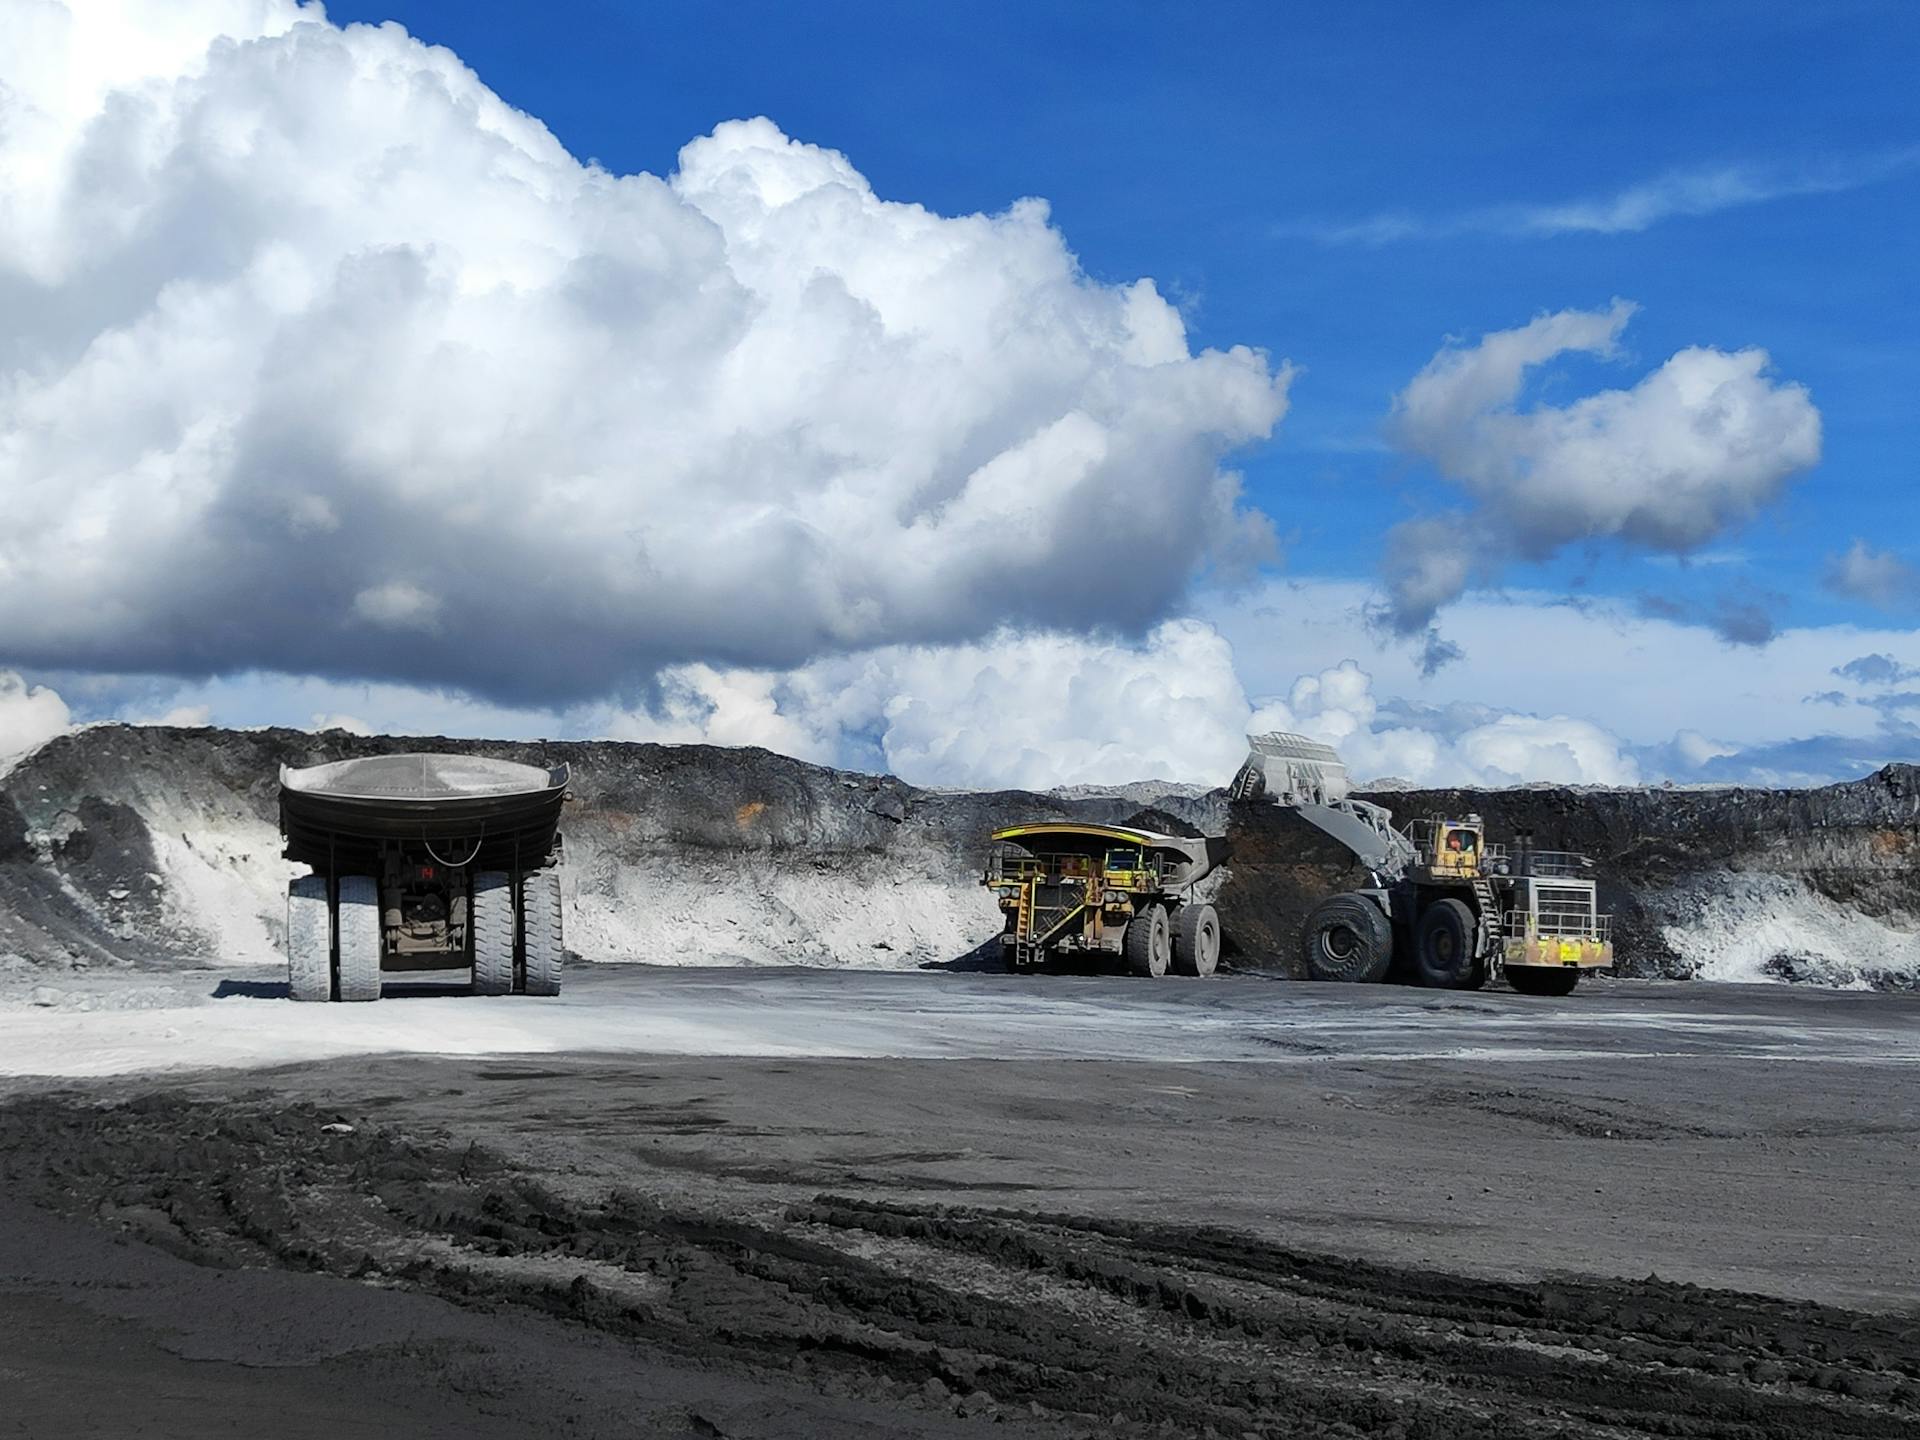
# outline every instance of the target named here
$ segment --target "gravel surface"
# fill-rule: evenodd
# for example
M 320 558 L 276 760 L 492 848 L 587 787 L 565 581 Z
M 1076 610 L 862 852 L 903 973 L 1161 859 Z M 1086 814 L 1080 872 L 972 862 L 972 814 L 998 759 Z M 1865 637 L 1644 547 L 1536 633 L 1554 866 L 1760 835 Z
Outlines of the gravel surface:
M 891 1435 L 1909 1436 L 1920 1431 L 1920 1239 L 1914 1232 L 1920 1004 L 1902 996 L 1664 984 L 1606 986 L 1559 1003 L 1243 981 L 1154 987 L 1088 978 L 818 975 L 596 971 L 599 1007 L 643 1024 L 644 1006 L 725 1017 L 738 1031 L 846 1037 L 868 1027 L 925 1058 L 600 1054 L 374 1055 L 234 1071 L 12 1082 L 0 1108 L 0 1360 L 23 1434 L 203 1434 L 285 1415 L 284 1434 Z M 277 1001 L 234 999 L 179 1012 L 312 1013 Z M 395 1015 L 452 1000 L 370 1006 Z
M 573 968 L 559 998 L 476 997 L 431 975 L 414 984 L 389 978 L 384 1001 L 371 1005 L 292 1005 L 281 972 L 260 968 L 134 976 L 119 972 L 0 989 L 0 1077 L 95 1076 L 166 1069 L 247 1067 L 365 1053 L 496 1054 L 598 1051 L 688 1055 L 1106 1059 L 1317 1064 L 1328 1060 L 1479 1059 L 1533 1062 L 1549 1056 L 1638 1057 L 1697 1055 L 1800 1061 L 1920 1061 L 1920 997 L 1791 987 L 1585 980 L 1571 998 L 1521 997 L 1501 989 L 1470 993 L 1296 983 L 1243 975 L 1153 982 L 1103 976 L 594 966 Z

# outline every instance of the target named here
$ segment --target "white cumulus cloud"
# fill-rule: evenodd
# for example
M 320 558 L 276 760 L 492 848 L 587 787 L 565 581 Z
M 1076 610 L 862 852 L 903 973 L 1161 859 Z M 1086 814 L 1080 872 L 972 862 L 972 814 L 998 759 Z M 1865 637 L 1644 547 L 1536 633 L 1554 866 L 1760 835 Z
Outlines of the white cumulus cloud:
M 1623 785 L 1640 781 L 1639 765 L 1623 751 L 1621 741 L 1590 721 L 1562 715 L 1549 716 L 1504 715 L 1464 732 L 1455 744 L 1466 765 L 1489 783 L 1508 784 L 1535 781 Z
M 1829 558 L 1826 579 L 1828 588 L 1838 594 L 1888 610 L 1909 606 L 1920 600 L 1920 569 L 1893 553 L 1856 538 L 1845 551 Z
M 1270 432 L 1285 411 L 1288 371 L 1249 349 L 1191 352 L 1180 317 L 1149 281 L 1110 286 L 1085 276 L 1040 200 L 957 218 L 879 196 L 845 156 L 791 139 L 766 119 L 729 122 L 685 146 L 671 175 L 617 175 L 574 159 L 537 120 L 506 105 L 452 54 L 389 26 L 338 26 L 291 0 L 18 0 L 0 9 L 0 486 L 0 660 L 65 670 L 221 675 L 255 669 L 447 688 L 513 705 L 581 703 L 685 664 L 784 669 L 840 652 L 973 641 L 999 625 L 1143 633 L 1172 609 L 1196 572 L 1260 557 L 1272 539 L 1222 458 Z
M 1253 730 L 1293 730 L 1334 746 L 1358 779 L 1394 778 L 1424 785 L 1504 785 L 1540 781 L 1574 784 L 1635 784 L 1640 780 L 1640 768 L 1621 739 L 1589 721 L 1563 715 L 1542 716 L 1480 708 L 1463 721 L 1456 712 L 1384 713 L 1374 693 L 1374 677 L 1350 658 L 1333 667 L 1297 678 L 1284 700 L 1269 701 L 1253 715 Z
M 0 768 L 4 768 L 47 741 L 67 731 L 72 724 L 68 706 L 57 692 L 45 686 L 31 686 L 16 672 L 0 670 Z
M 1043 789 L 1060 784 L 1154 778 L 1206 784 L 1223 784 L 1244 756 L 1249 705 L 1235 672 L 1232 650 L 1212 626 L 1183 619 L 1158 626 L 1139 643 L 1057 632 L 1003 632 L 980 642 L 942 646 L 895 646 L 817 662 L 791 672 L 721 671 L 699 664 L 669 671 L 657 706 L 615 718 L 607 729 L 615 738 L 753 744 L 819 761 L 886 769 L 918 784 Z
M 1640 770 L 1624 743 L 1597 725 L 1576 718 L 1479 709 L 1407 715 L 1379 704 L 1372 675 L 1352 659 L 1297 678 L 1285 695 L 1254 707 L 1243 688 L 1232 648 L 1216 628 L 1197 620 L 1164 623 L 1139 643 L 1059 633 L 1004 633 L 974 645 L 887 648 L 776 673 L 688 666 L 668 672 L 655 705 L 615 716 L 602 728 L 615 738 L 756 745 L 819 762 L 887 770 L 919 785 L 1043 789 L 1059 784 L 1154 778 L 1213 786 L 1225 784 L 1246 754 L 1246 734 L 1275 729 L 1298 731 L 1333 745 L 1360 779 L 1389 776 L 1425 784 L 1636 783 Z
M 439 627 L 439 600 L 411 583 L 398 581 L 364 589 L 353 598 L 352 612 L 355 616 L 378 626 L 397 629 L 435 630 Z
M 1804 386 L 1772 379 L 1765 350 L 1682 349 L 1630 388 L 1599 391 L 1561 406 L 1518 407 L 1527 376 L 1533 369 L 1567 352 L 1612 357 L 1634 307 L 1619 301 L 1605 311 L 1566 311 L 1538 317 L 1524 327 L 1488 334 L 1473 346 L 1447 345 L 1396 398 L 1389 430 L 1396 444 L 1460 486 L 1473 504 L 1462 515 L 1409 522 L 1388 539 L 1388 619 L 1401 634 L 1424 630 L 1440 607 L 1463 592 L 1475 562 L 1491 570 L 1506 553 L 1541 560 L 1578 541 L 1611 539 L 1659 553 L 1684 554 L 1740 525 L 1777 498 L 1790 478 L 1820 458 L 1821 419 Z

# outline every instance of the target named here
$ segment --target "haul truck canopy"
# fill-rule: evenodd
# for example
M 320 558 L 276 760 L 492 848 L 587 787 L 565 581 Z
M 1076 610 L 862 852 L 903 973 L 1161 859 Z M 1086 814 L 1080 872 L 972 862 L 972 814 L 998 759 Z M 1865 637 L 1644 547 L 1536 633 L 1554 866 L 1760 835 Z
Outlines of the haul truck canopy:
M 286 858 L 323 872 L 350 873 L 356 860 L 370 865 L 387 842 L 403 842 L 433 850 L 442 865 L 486 869 L 527 869 L 538 865 L 551 849 L 571 771 L 565 764 L 550 769 L 480 756 L 414 753 L 356 758 L 304 768 L 281 767 L 281 814 Z
M 1178 889 L 1196 882 L 1221 864 L 1226 854 L 1225 837 L 1179 837 L 1134 827 L 1093 825 L 1064 822 L 1042 822 L 1008 827 L 992 832 L 992 841 L 1014 844 L 1037 855 L 1085 856 L 1102 861 L 1104 868 L 1141 868 L 1104 865 L 1113 851 L 1138 850 L 1149 863 L 1156 863 L 1166 889 Z

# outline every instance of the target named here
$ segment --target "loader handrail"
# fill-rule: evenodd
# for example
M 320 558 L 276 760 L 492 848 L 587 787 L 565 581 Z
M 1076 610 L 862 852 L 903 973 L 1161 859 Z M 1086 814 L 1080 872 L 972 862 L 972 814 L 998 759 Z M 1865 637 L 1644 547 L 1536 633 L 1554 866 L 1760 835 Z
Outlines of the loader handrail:
M 1532 935 L 1551 938 L 1588 939 L 1606 942 L 1611 940 L 1611 915 L 1586 913 L 1573 910 L 1543 910 L 1537 913 L 1521 909 L 1510 909 L 1503 913 L 1503 930 L 1512 937 Z
M 1580 852 L 1535 850 L 1529 847 L 1517 850 L 1513 857 L 1514 873 L 1541 878 L 1587 878 L 1594 869 L 1594 860 Z

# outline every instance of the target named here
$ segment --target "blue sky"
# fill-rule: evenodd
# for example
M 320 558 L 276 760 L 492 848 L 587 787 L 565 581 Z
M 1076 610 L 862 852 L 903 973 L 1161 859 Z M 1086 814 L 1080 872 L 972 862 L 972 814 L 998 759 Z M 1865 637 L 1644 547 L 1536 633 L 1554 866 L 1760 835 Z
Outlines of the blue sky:
M 1256 344 L 1303 367 L 1290 416 L 1272 442 L 1241 458 L 1254 498 L 1292 535 L 1291 574 L 1369 574 L 1382 528 L 1433 494 L 1432 473 L 1388 453 L 1378 438 L 1389 399 L 1447 337 L 1509 327 L 1545 310 L 1639 302 L 1622 364 L 1569 365 L 1540 379 L 1541 395 L 1630 380 L 1683 345 L 1766 348 L 1778 373 L 1808 386 L 1827 424 L 1822 464 L 1725 551 L 1785 625 L 1866 617 L 1820 584 L 1825 555 L 1857 536 L 1920 535 L 1920 343 L 1920 100 L 1920 11 L 1902 3 L 1537 5 L 910 5 L 406 3 L 328 5 L 336 21 L 393 19 L 460 54 L 501 96 L 542 118 L 572 150 L 618 171 L 670 171 L 680 145 L 725 118 L 766 113 L 795 137 L 845 151 L 882 194 L 961 214 L 1041 195 L 1089 273 L 1116 282 L 1151 275 L 1182 307 L 1196 345 Z M 1651 184 L 1731 172 L 1760 189 L 1835 188 L 1667 218 L 1616 234 L 1510 234 L 1498 211 L 1610 199 Z M 1515 572 L 1516 581 L 1618 594 L 1711 592 L 1730 583 L 1727 565 L 1679 566 L 1601 552 Z M 1313 238 L 1387 216 L 1408 222 L 1405 239 Z
M 23 317 L 0 360 L 19 382 L 0 402 L 0 486 L 17 486 L 14 552 L 0 544 L 0 665 L 63 697 L 53 715 L 752 742 L 940 784 L 1219 776 L 1247 723 L 1305 729 L 1342 745 L 1363 771 L 1434 780 L 1828 780 L 1920 753 L 1919 387 L 1920 11 L 1908 4 L 956 5 L 336 0 L 137 0 L 116 32 L 55 0 L 0 17 L 0 106 L 18 106 L 22 226 L 0 233 L 0 303 Z M 970 562 L 962 492 L 1038 496 L 1040 507 Z M 1520 391 L 1459 408 L 1448 367 L 1486 375 L 1544 325 Z M 1145 276 L 1185 322 L 1179 355 L 1127 287 Z M 1113 497 L 1084 537 L 1042 502 Z M 1244 477 L 1237 518 L 1217 474 Z

